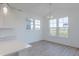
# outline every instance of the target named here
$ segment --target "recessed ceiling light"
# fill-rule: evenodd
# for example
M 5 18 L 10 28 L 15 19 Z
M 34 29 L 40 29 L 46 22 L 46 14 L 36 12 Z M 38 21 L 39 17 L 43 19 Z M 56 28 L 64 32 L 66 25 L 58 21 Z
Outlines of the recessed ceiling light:
M 4 6 L 3 9 L 3 13 L 6 14 L 7 14 L 8 10 L 6 6 Z

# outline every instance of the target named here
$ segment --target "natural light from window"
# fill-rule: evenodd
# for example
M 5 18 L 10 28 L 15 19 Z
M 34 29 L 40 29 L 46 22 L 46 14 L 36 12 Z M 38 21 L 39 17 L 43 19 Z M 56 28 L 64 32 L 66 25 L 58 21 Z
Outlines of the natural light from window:
M 58 25 L 59 29 L 59 36 L 62 37 L 68 37 L 68 26 L 69 28 L 68 23 L 68 17 L 63 17 L 65 18 L 60 18 L 59 21 L 59 27 Z
M 29 30 L 40 30 L 40 20 L 33 18 L 28 18 L 26 21 L 26 29 Z
M 35 20 L 35 30 L 40 30 L 40 20 Z
M 50 28 L 50 34 L 54 36 L 56 35 L 56 33 L 57 21 L 56 19 L 51 19 L 49 20 L 50 26 L 49 24 Z
M 68 30 L 69 26 L 68 21 L 68 17 L 61 17 L 63 18 L 55 19 L 50 19 L 49 21 L 50 33 L 52 36 L 53 36 L 66 37 L 67 39 L 68 35 Z

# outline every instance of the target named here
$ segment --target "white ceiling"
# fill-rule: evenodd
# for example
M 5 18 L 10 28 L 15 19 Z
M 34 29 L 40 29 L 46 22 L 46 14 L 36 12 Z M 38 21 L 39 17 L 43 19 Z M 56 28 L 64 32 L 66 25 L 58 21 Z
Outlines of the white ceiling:
M 24 13 L 29 14 L 33 14 L 38 16 L 41 15 L 39 16 L 43 16 L 47 14 L 48 14 L 49 10 L 49 3 L 10 3 L 9 5 L 12 7 L 14 7 L 18 9 L 20 9 L 24 11 Z M 56 3 L 52 4 L 52 11 L 58 9 L 62 8 L 65 9 L 69 8 L 73 9 L 78 8 L 79 10 L 79 4 L 77 3 L 73 4 L 72 2 L 72 4 L 64 3 Z
M 49 9 L 48 8 L 48 4 L 35 3 L 20 3 L 16 4 L 9 4 L 9 5 L 18 9 L 19 9 L 23 10 L 26 14 L 33 14 L 38 16 L 38 15 L 42 16 L 46 14 L 47 12 L 48 14 Z

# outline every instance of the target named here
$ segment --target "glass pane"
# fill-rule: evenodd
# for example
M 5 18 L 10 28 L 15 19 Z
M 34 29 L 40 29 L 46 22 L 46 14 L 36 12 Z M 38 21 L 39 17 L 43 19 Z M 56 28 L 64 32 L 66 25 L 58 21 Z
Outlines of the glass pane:
M 63 17 L 65 18 L 60 18 L 59 21 L 59 27 L 68 27 L 68 17 Z
M 31 31 L 33 29 L 33 25 L 31 25 Z
M 53 36 L 57 35 L 56 34 L 56 28 L 50 28 L 50 34 Z
M 68 23 L 68 17 L 64 17 L 64 23 Z
M 64 22 L 63 26 L 65 27 L 69 27 L 68 24 L 68 17 L 66 17 L 64 18 Z
M 59 28 L 59 36 L 64 37 L 68 37 L 68 28 Z
M 50 19 L 49 23 L 51 24 L 52 23 L 56 24 L 56 19 Z
M 40 30 L 40 20 L 35 20 L 35 30 Z
M 35 20 L 35 24 L 40 24 L 40 20 Z
M 63 23 L 59 22 L 59 27 L 63 27 Z
M 49 27 L 57 27 L 57 23 L 56 19 L 53 19 L 49 20 Z
M 30 25 L 26 25 L 26 29 L 28 30 L 31 29 Z
M 40 30 L 40 26 L 35 26 L 36 31 L 37 30 Z
M 56 27 L 58 25 L 54 24 L 50 24 L 50 27 Z
M 33 19 L 31 18 L 27 18 L 29 19 L 25 22 L 27 22 L 26 27 L 27 30 L 32 30 L 33 28 Z
M 61 23 L 65 22 L 64 21 L 63 18 L 60 18 L 59 21 Z

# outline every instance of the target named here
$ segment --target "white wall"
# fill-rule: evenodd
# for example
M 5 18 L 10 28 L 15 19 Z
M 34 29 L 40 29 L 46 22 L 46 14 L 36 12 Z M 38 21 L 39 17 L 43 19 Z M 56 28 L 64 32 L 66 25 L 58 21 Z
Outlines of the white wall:
M 19 40 L 21 40 L 27 43 L 33 43 L 33 42 L 41 40 L 42 35 L 41 37 L 42 31 L 42 27 L 40 31 L 27 31 L 26 28 L 26 19 L 28 14 L 25 14 L 11 9 L 10 10 L 9 8 L 8 13 L 4 18 L 4 14 L 0 13 L 1 17 L 0 15 L 0 27 L 6 26 L 9 27 L 14 28 L 16 32 L 16 38 Z M 29 14 L 29 16 L 30 16 L 30 15 Z M 40 18 L 40 20 L 41 20 L 41 19 Z
M 17 25 L 16 25 L 16 30 L 17 30 L 17 37 L 18 37 L 18 39 L 23 40 L 24 42 L 27 42 L 27 43 L 33 43 L 42 39 L 42 27 L 41 27 L 41 30 L 39 31 L 38 30 L 26 30 L 26 18 L 27 18 L 27 15 L 32 16 L 28 14 L 25 15 L 25 14 L 21 14 L 21 15 L 19 14 L 17 15 L 17 20 L 16 23 Z M 42 19 L 39 20 L 42 22 Z M 20 16 L 19 16 L 20 15 Z M 42 26 L 42 25 L 41 26 Z
M 49 28 L 48 24 L 49 26 L 48 21 L 45 17 L 43 22 L 46 23 L 43 25 L 44 31 L 43 29 L 44 34 L 42 35 L 44 35 L 43 39 L 46 40 L 53 42 L 54 42 L 67 45 L 74 47 L 75 47 L 79 48 L 79 35 L 78 30 L 79 32 L 79 25 L 78 27 L 79 23 L 79 15 L 78 17 L 79 13 L 79 6 L 78 8 L 79 5 L 69 4 L 65 4 L 67 5 L 61 4 L 63 5 L 60 4 L 56 6 L 56 4 L 54 5 L 52 11 L 53 9 L 52 14 L 54 17 L 55 18 L 57 19 L 63 17 L 68 16 L 69 18 L 69 27 L 70 25 L 69 32 L 69 38 L 68 39 L 60 37 L 56 37 L 58 36 L 54 37 L 49 34 Z

